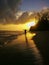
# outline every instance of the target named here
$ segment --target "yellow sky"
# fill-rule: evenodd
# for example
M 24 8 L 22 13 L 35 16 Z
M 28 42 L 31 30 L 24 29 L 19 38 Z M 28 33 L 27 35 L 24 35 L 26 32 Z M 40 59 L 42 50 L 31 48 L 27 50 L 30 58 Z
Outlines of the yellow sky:
M 5 24 L 7 25 L 0 24 L 0 30 L 4 30 L 15 31 L 23 31 L 24 29 L 29 30 L 31 26 L 35 26 L 37 22 L 33 20 L 34 21 L 30 20 L 32 21 L 22 24 Z
M 21 27 L 21 24 L 17 25 L 13 24 L 9 24 L 5 25 L 0 24 L 0 30 L 7 30 L 11 31 L 22 30 L 23 26 L 22 28 L 23 24 Z

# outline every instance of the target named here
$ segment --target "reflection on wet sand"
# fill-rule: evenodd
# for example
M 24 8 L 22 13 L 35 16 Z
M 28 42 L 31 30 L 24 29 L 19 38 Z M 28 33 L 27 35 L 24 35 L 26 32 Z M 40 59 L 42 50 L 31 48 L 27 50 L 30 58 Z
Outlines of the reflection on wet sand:
M 25 41 L 25 35 L 24 34 L 19 36 L 17 39 L 16 38 L 14 40 L 11 41 L 8 44 L 5 45 L 5 47 L 0 48 L 0 58 L 1 60 L 0 59 L 1 63 L 0 63 L 1 65 L 5 64 L 5 65 L 16 65 L 17 64 L 17 65 L 44 65 L 42 64 L 42 58 L 40 53 L 35 44 L 34 41 L 31 40 L 31 37 L 34 36 L 35 34 L 30 34 L 30 33 L 27 33 L 27 36 L 26 36 L 27 37 Z M 27 40 L 27 42 L 26 41 Z M 27 43 L 27 44 L 26 43 Z M 2 63 L 3 62 L 3 63 Z

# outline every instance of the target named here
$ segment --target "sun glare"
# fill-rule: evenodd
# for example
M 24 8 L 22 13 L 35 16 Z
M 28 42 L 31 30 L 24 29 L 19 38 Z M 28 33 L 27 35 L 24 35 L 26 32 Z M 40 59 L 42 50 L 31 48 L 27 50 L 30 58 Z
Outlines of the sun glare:
M 25 24 L 25 28 L 29 30 L 32 25 L 33 27 L 36 26 L 37 22 L 35 21 L 31 21 Z
M 36 23 L 34 22 L 29 22 L 27 25 L 28 27 L 35 26 Z
M 14 31 L 18 30 L 19 31 L 23 31 L 24 29 L 29 30 L 31 26 L 35 27 L 38 21 L 36 20 L 30 20 L 30 21 L 23 24 L 17 24 L 19 25 L 14 24 L 10 24 L 4 25 L 0 24 L 0 30 L 7 30 Z

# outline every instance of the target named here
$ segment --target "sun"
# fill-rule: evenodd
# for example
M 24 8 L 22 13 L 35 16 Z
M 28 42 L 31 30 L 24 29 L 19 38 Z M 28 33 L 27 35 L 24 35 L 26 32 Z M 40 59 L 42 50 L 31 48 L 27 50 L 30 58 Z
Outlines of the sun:
M 30 22 L 26 24 L 28 27 L 35 26 L 36 23 L 34 22 Z
M 25 24 L 24 28 L 28 30 L 29 30 L 31 26 L 35 27 L 37 23 L 35 20 L 31 20 L 30 22 L 26 23 Z

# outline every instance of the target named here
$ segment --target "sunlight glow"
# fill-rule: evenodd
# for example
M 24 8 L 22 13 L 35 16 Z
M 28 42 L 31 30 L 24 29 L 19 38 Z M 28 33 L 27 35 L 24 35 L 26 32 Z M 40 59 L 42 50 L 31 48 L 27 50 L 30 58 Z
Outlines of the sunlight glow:
M 36 27 L 36 24 L 39 22 L 36 20 L 31 20 L 23 24 L 8 24 L 6 25 L 0 24 L 0 30 L 4 30 L 15 31 L 22 31 L 26 29 L 27 30 L 29 30 L 31 26 Z
M 28 27 L 35 26 L 36 23 L 34 22 L 30 22 L 26 24 Z
M 36 33 L 32 33 L 31 35 L 28 31 L 27 36 L 27 38 L 30 39 L 36 35 Z
M 37 20 L 31 20 L 30 22 L 23 24 L 25 25 L 24 28 L 28 30 L 29 30 L 31 26 L 35 27 L 37 23 Z

